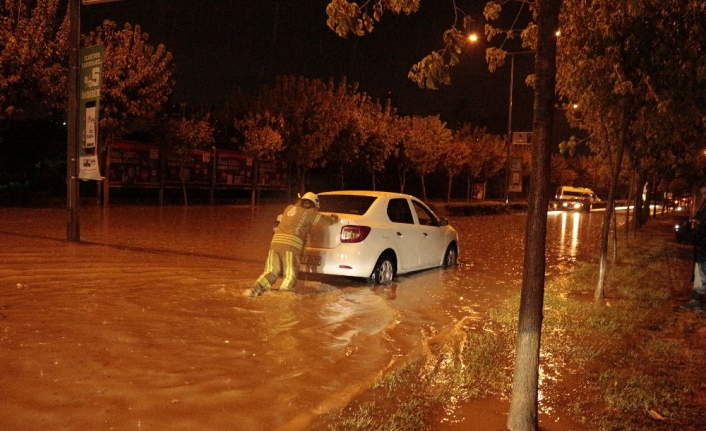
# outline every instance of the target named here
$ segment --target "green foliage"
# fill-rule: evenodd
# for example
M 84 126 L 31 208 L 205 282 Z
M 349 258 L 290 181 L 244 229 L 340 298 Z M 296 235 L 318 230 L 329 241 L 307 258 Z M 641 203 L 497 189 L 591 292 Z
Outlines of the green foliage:
M 283 139 L 280 131 L 284 129 L 284 119 L 280 116 L 275 116 L 267 111 L 262 112 L 264 113 L 252 112 L 243 120 L 235 120 L 235 127 L 241 131 L 244 137 L 244 142 L 241 148 L 245 153 L 256 155 L 259 157 L 272 157 L 283 151 Z
M 648 225 L 630 244 L 625 253 L 625 262 L 610 267 L 610 282 L 614 292 L 609 299 L 595 301 L 590 293 L 599 267 L 589 262 L 579 263 L 569 275 L 549 280 L 545 297 L 541 350 L 542 396 L 539 403 L 543 411 L 552 413 L 552 417 L 577 421 L 589 430 L 701 430 L 706 426 L 703 374 L 706 358 L 703 354 L 703 318 L 695 312 L 674 311 L 674 305 L 689 287 L 685 279 L 692 265 L 692 257 L 687 249 L 665 239 L 672 234 L 669 218 Z M 359 399 L 367 400 L 374 396 L 376 401 L 358 404 L 357 398 L 329 424 L 328 430 L 421 429 L 424 414 L 428 423 L 453 399 L 472 405 L 475 399 L 491 396 L 502 400 L 509 389 L 508 369 L 517 328 L 518 294 L 480 316 L 473 316 L 474 324 L 463 322 L 445 330 L 432 344 L 422 335 L 423 355 L 385 374 Z M 398 428 L 383 426 L 390 417 L 399 418 L 409 413 L 409 406 L 416 406 L 416 414 L 408 416 L 409 422 L 397 422 Z M 472 417 L 465 420 L 472 425 Z
M 408 78 L 417 83 L 421 88 L 432 89 L 437 89 L 437 83 L 448 85 L 450 84 L 449 66 L 441 54 L 437 52 L 433 52 L 414 65 L 408 74 Z
M 139 24 L 133 27 L 128 22 L 119 31 L 115 22 L 106 19 L 102 25 L 81 38 L 83 46 L 90 46 L 98 44 L 105 44 L 101 93 L 101 112 L 99 125 L 104 138 L 123 136 L 136 122 L 152 123 L 161 112 L 171 93 L 174 82 L 171 77 L 173 72 L 172 55 L 161 43 L 155 47 L 148 43 L 148 34 L 143 32 Z
M 551 160 L 551 172 L 550 183 L 551 183 L 557 186 L 564 185 L 572 185 L 579 175 L 571 168 L 567 159 L 563 156 L 554 154 Z
M 265 87 L 254 105 L 251 117 L 259 115 L 263 118 L 271 117 L 277 119 L 277 128 L 282 140 L 280 153 L 296 168 L 299 182 L 299 189 L 303 192 L 305 188 L 306 174 L 312 167 L 326 165 L 330 147 L 344 134 L 351 132 L 350 128 L 360 113 L 356 108 L 365 97 L 357 92 L 357 85 L 348 85 L 344 77 L 337 85 L 332 79 L 326 83 L 316 79 L 312 80 L 302 77 L 282 76 L 278 78 L 273 88 Z M 277 149 L 272 147 L 267 150 L 273 152 Z M 273 133 L 268 133 L 270 137 L 274 137 Z
M 423 199 L 426 200 L 426 189 L 424 181 L 425 175 L 432 173 L 437 167 L 441 157 L 441 147 L 452 140 L 452 133 L 440 119 L 438 115 L 424 117 L 416 116 L 410 117 L 406 122 L 407 126 L 406 133 L 402 142 L 403 151 L 401 153 L 401 169 L 410 169 L 417 172 L 421 176 L 423 191 Z
M 388 100 L 384 107 L 377 103 L 373 103 L 364 97 L 357 110 L 361 115 L 356 117 L 356 134 L 360 139 L 358 147 L 349 144 L 342 154 L 347 154 L 353 148 L 358 148 L 357 158 L 373 176 L 377 173 L 383 171 L 389 158 L 397 154 L 399 143 L 402 139 L 405 132 L 393 108 Z M 373 181 L 373 191 L 376 183 Z
M 166 126 L 165 142 L 173 152 L 183 157 L 189 157 L 194 149 L 208 149 L 214 142 L 213 135 L 214 127 L 210 124 L 208 116 L 201 119 L 190 119 L 184 118 L 170 119 Z
M 470 175 L 474 178 L 480 179 L 484 181 L 498 173 L 505 166 L 507 155 L 507 139 L 501 136 L 488 133 L 485 127 L 476 127 L 471 132 L 470 125 L 464 125 L 458 133 L 467 135 L 467 141 L 470 151 L 470 157 L 467 161 Z
M 60 108 L 65 104 L 66 68 L 65 63 L 68 52 L 67 38 L 68 32 L 68 12 L 63 19 L 59 18 L 59 0 L 39 0 L 31 1 L 9 0 L 0 0 L 0 121 L 22 113 L 28 108 L 39 105 L 51 108 Z
M 705 43 L 702 19 L 695 18 L 703 13 L 701 6 L 690 0 L 657 1 L 653 0 L 606 2 L 594 2 L 589 9 L 580 1 L 566 0 L 564 4 L 561 35 L 558 46 L 557 87 L 560 95 L 579 105 L 579 111 L 568 110 L 566 114 L 573 124 L 586 130 L 592 135 L 591 146 L 593 151 L 608 163 L 613 159 L 623 121 L 628 121 L 627 146 L 632 167 L 653 183 L 663 178 L 668 183 L 677 175 L 695 174 L 688 166 L 696 149 L 704 144 L 703 108 L 706 104 L 706 94 L 703 83 L 706 78 L 697 65 L 704 62 L 704 53 L 698 47 Z
M 346 37 L 350 33 L 358 36 L 362 36 L 373 31 L 375 22 L 379 22 L 385 9 L 397 14 L 403 13 L 408 14 L 418 12 L 420 5 L 420 0 L 366 0 L 361 7 L 356 3 L 351 3 L 345 0 L 331 0 L 326 9 L 328 17 L 326 25 L 342 37 Z M 455 18 L 451 27 L 443 33 L 442 37 L 444 48 L 429 54 L 413 66 L 408 74 L 409 79 L 413 80 L 422 88 L 437 89 L 439 84 L 450 85 L 449 67 L 457 65 L 467 33 L 471 30 L 473 19 L 462 12 L 454 3 Z M 463 17 L 459 24 L 459 16 Z

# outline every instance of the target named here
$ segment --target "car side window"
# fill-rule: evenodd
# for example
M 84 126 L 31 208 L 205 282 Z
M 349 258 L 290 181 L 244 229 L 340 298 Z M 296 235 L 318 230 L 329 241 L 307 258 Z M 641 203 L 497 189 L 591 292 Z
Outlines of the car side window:
M 387 209 L 387 214 L 390 220 L 395 223 L 399 223 L 414 224 L 414 220 L 409 206 L 406 199 L 395 198 L 389 201 Z
M 417 217 L 419 221 L 420 225 L 434 226 L 438 225 L 436 217 L 425 207 L 418 202 L 412 201 Z

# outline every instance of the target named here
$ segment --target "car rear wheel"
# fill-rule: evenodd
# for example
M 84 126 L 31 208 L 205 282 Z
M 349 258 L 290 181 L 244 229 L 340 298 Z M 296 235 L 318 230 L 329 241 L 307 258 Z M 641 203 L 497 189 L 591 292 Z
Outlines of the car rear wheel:
M 444 257 L 443 264 L 444 267 L 451 267 L 457 265 L 458 254 L 457 250 L 454 244 L 450 244 L 447 249 Z
M 369 278 L 369 281 L 375 284 L 387 284 L 391 283 L 394 277 L 395 273 L 394 260 L 387 254 L 380 257 L 375 265 L 374 269 L 372 273 Z

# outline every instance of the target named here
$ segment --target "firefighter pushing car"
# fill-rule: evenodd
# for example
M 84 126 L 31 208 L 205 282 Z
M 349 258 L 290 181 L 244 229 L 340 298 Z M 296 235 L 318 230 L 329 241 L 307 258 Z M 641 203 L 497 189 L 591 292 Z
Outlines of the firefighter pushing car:
M 272 238 L 264 271 L 251 288 L 245 291 L 243 295 L 252 296 L 260 296 L 266 291 L 271 290 L 277 279 L 282 275 L 283 279 L 278 291 L 293 291 L 296 284 L 301 258 L 306 245 L 306 239 L 312 225 L 330 226 L 338 221 L 338 217 L 335 213 L 329 216 L 319 213 L 319 200 L 315 193 L 307 192 L 294 204 L 288 206 L 285 210 Z

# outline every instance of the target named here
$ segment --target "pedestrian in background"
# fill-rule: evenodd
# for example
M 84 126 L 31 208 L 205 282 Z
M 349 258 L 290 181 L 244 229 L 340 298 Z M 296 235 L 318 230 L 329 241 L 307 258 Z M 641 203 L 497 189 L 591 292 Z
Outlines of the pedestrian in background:
M 270 290 L 278 278 L 283 275 L 283 281 L 279 288 L 280 291 L 292 291 L 295 287 L 302 254 L 305 248 L 307 236 L 313 225 L 329 226 L 338 221 L 338 217 L 335 213 L 329 216 L 319 213 L 319 199 L 314 193 L 308 192 L 294 204 L 288 206 L 282 214 L 282 218 L 274 233 L 271 243 L 264 271 L 251 288 L 245 291 L 243 295 L 252 296 L 260 296 L 266 291 Z
M 701 194 L 702 202 L 700 207 L 691 221 L 691 228 L 690 241 L 694 246 L 694 261 L 693 284 L 690 301 L 679 306 L 681 310 L 697 310 L 702 313 L 706 313 L 703 303 L 706 292 L 706 186 L 702 186 L 699 190 Z

